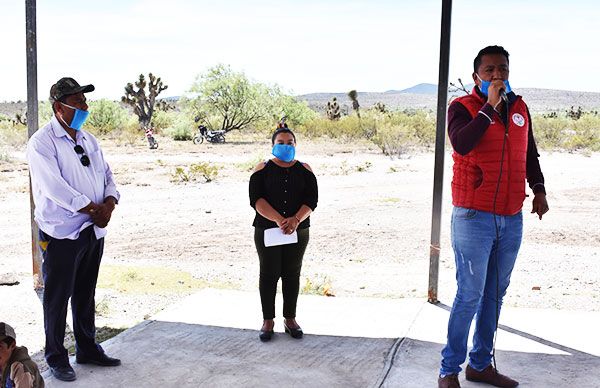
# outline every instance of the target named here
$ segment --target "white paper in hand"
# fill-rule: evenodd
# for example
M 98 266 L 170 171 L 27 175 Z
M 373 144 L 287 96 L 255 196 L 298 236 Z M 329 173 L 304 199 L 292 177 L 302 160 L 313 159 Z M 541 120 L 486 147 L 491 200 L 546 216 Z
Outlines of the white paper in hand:
M 297 232 L 295 231 L 291 234 L 284 234 L 280 228 L 272 228 L 268 229 L 265 229 L 264 234 L 264 241 L 265 247 L 277 246 L 280 245 L 293 244 L 298 242 Z

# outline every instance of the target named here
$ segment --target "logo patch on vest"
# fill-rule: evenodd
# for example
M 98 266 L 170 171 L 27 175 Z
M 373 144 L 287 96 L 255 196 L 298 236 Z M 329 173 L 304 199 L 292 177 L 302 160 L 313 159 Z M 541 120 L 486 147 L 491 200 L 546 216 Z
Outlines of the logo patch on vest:
M 518 113 L 516 113 L 512 115 L 512 119 L 514 123 L 520 127 L 522 127 L 525 125 L 525 121 L 524 117 L 520 114 Z

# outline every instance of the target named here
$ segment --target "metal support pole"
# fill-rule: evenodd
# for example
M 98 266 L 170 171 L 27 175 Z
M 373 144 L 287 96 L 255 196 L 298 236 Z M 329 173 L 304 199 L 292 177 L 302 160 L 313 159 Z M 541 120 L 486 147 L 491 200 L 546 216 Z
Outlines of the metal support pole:
M 26 51 L 27 73 L 27 115 L 28 137 L 31 137 L 38 129 L 38 101 L 37 78 L 37 59 L 36 24 L 36 0 L 26 0 Z M 34 205 L 30 180 L 30 204 L 31 210 L 30 214 L 32 235 L 32 244 L 33 284 L 35 289 L 39 289 L 43 288 L 43 278 L 41 272 L 41 254 L 38 245 L 38 227 L 34 220 Z
M 439 69 L 437 115 L 435 157 L 432 214 L 429 276 L 428 299 L 429 303 L 437 303 L 439 272 L 440 240 L 444 161 L 445 145 L 446 114 L 448 91 L 450 39 L 451 25 L 451 16 L 452 0 L 442 0 L 442 7 Z

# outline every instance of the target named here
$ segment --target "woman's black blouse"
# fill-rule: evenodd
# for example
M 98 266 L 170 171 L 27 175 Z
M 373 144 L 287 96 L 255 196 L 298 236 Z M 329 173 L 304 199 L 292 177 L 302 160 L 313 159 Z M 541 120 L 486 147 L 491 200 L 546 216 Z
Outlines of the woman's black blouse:
M 298 161 L 292 166 L 287 168 L 281 167 L 269 160 L 262 169 L 253 173 L 250 178 L 249 189 L 250 204 L 254 209 L 258 199 L 263 198 L 284 217 L 293 217 L 303 204 L 314 211 L 318 201 L 318 190 L 316 176 Z M 271 228 L 278 227 L 276 223 L 267 219 L 257 212 L 252 226 L 263 228 Z M 298 229 L 308 228 L 310 224 L 310 216 L 299 224 Z

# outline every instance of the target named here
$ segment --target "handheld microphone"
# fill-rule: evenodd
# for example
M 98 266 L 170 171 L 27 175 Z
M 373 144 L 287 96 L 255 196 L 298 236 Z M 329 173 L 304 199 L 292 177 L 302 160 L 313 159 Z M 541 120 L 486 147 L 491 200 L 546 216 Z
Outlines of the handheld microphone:
M 501 89 L 500 92 L 500 96 L 502 100 L 506 103 L 508 102 L 508 100 L 507 96 L 506 91 L 505 89 Z

